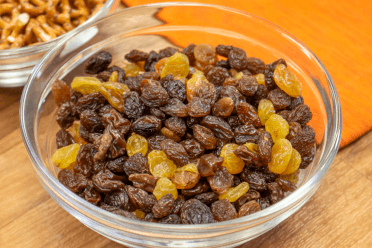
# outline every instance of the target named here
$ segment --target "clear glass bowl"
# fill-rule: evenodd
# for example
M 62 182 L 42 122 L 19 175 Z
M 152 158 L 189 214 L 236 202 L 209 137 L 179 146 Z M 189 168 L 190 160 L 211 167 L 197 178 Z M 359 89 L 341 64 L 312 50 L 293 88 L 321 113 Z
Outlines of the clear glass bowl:
M 91 229 L 117 242 L 132 247 L 235 247 L 268 231 L 290 216 L 309 200 L 317 189 L 330 166 L 338 150 L 341 133 L 341 110 L 337 91 L 326 69 L 313 53 L 302 43 L 282 29 L 256 16 L 233 9 L 218 6 L 189 3 L 162 3 L 135 7 L 120 11 L 72 32 L 46 55 L 33 71 L 23 92 L 20 111 L 20 121 L 23 138 L 36 174 L 42 185 L 57 203 Z M 110 52 L 113 56 L 113 64 L 120 65 L 125 54 L 134 48 L 146 51 L 156 50 L 169 46 L 183 46 L 189 43 L 202 43 L 208 43 L 215 46 L 219 44 L 229 44 L 244 48 L 249 56 L 258 57 L 269 63 L 279 58 L 284 58 L 303 84 L 303 95 L 306 103 L 310 106 L 314 116 L 311 124 L 317 132 L 317 151 L 313 164 L 301 173 L 301 181 L 298 189 L 283 200 L 257 213 L 241 218 L 219 223 L 202 225 L 165 225 L 138 221 L 124 218 L 103 210 L 89 203 L 65 188 L 56 178 L 57 170 L 51 161 L 51 156 L 56 149 L 55 135 L 59 128 L 56 122 L 56 108 L 51 93 L 51 84 L 57 78 L 70 82 L 74 76 L 82 74 L 85 61 L 92 55 L 102 49 Z
M 64 34 L 48 42 L 46 42 L 36 45 L 14 49 L 0 50 L 0 87 L 16 87 L 25 85 L 34 67 L 40 60 L 44 55 L 45 53 L 57 45 L 60 40 L 68 34 Z M 109 13 L 113 12 L 120 0 L 107 0 L 106 4 L 93 16 L 78 28 L 83 28 L 93 22 L 108 14 Z

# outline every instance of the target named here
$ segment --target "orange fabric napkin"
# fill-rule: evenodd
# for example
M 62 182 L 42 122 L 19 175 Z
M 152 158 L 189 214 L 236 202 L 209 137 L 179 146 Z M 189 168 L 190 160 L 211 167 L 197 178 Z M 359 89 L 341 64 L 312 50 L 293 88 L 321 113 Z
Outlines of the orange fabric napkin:
M 239 0 L 230 1 L 222 0 L 192 0 L 198 2 L 221 5 L 238 9 L 257 15 L 278 25 L 298 38 L 316 54 L 327 68 L 337 87 L 341 102 L 343 113 L 343 128 L 341 148 L 352 142 L 367 132 L 372 128 L 372 115 L 370 111 L 372 104 L 370 100 L 372 93 L 372 85 L 368 82 L 372 77 L 372 71 L 370 66 L 371 50 L 372 25 L 365 25 L 372 22 L 372 15 L 368 14 L 372 11 L 372 5 L 366 1 L 351 2 L 341 1 L 336 5 L 331 1 L 312 0 L 304 1 L 284 0 L 280 1 L 270 0 L 253 1 Z M 122 0 L 123 4 L 128 7 L 151 3 L 168 1 L 138 0 Z M 158 17 L 165 21 L 169 18 L 176 18 L 174 14 L 161 13 Z M 209 43 L 213 45 L 218 45 L 210 42 L 206 42 L 204 37 L 195 37 L 194 43 Z M 186 46 L 181 40 L 177 40 L 177 45 Z M 205 18 L 211 17 L 205 14 Z

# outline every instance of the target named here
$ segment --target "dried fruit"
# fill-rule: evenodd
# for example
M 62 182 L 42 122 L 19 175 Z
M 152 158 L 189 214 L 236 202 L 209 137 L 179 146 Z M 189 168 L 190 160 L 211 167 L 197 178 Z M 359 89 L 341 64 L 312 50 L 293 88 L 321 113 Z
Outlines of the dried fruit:
M 245 165 L 244 161 L 235 155 L 233 151 L 239 146 L 231 143 L 229 144 L 224 145 L 221 151 L 221 155 L 220 156 L 224 158 L 224 160 L 222 166 L 226 167 L 228 171 L 232 174 L 237 174 L 243 171 L 243 169 Z
M 251 76 L 242 76 L 241 78 L 236 81 L 238 90 L 244 95 L 247 96 L 253 96 L 256 92 L 258 88 L 258 83 L 255 77 Z
M 138 93 L 134 91 L 131 91 L 123 96 L 123 112 L 131 119 L 136 119 L 143 115 L 143 114 L 145 107 Z
M 170 139 L 166 139 L 160 143 L 161 148 L 164 152 L 168 158 L 175 162 L 177 165 L 182 166 L 188 164 L 189 160 L 188 154 L 182 145 Z
M 153 150 L 148 154 L 148 158 L 149 168 L 152 175 L 159 177 L 166 177 L 171 178 L 178 167 L 172 162 L 174 161 L 169 160 L 164 152 L 165 151 Z
M 246 167 L 243 171 L 240 176 L 242 180 L 248 183 L 251 189 L 259 191 L 263 191 L 267 190 L 267 183 L 265 179 L 264 173 L 263 173 L 260 171 L 253 171 Z
M 209 207 L 203 203 L 198 200 L 194 199 L 189 199 L 191 200 L 186 201 L 181 210 L 181 219 L 183 224 L 203 224 L 214 223 L 215 221 L 212 213 Z
M 295 108 L 291 113 L 289 118 L 291 122 L 296 122 L 302 124 L 300 125 L 304 125 L 308 123 L 312 118 L 312 113 L 307 105 L 303 104 Z
M 239 48 L 233 47 L 229 52 L 228 56 L 228 60 L 231 67 L 232 68 L 237 70 L 240 71 L 247 68 L 247 59 L 246 52 L 243 50 Z
M 220 201 L 221 200 L 223 199 L 227 199 L 231 202 L 234 202 L 240 198 L 242 196 L 247 193 L 250 187 L 248 183 L 246 182 L 242 182 L 242 183 L 235 187 L 233 187 L 229 189 L 223 194 L 219 196 Z
M 281 187 L 280 186 L 277 182 L 273 182 L 268 184 L 268 188 L 270 192 L 270 200 L 271 204 L 275 204 L 276 203 L 282 199 L 284 198 L 284 192 L 283 192 Z
M 252 57 L 248 57 L 247 60 L 247 65 L 246 69 L 248 69 L 253 75 L 263 73 L 265 72 L 265 64 L 261 59 Z
M 128 157 L 132 156 L 137 153 L 142 153 L 144 157 L 145 156 L 146 156 L 148 148 L 148 143 L 146 139 L 142 136 L 141 136 L 134 133 L 131 135 L 132 136 L 128 138 L 126 146 Z
M 258 153 L 261 160 L 261 163 L 266 165 L 267 164 L 271 161 L 271 151 L 273 143 L 271 136 L 269 132 L 264 131 L 259 134 L 259 139 L 257 144 L 258 146 Z
M 199 181 L 200 177 L 197 167 L 195 164 L 188 164 L 184 166 L 176 169 L 175 173 L 173 174 L 172 181 L 175 184 L 177 189 L 190 189 L 194 187 Z
M 301 84 L 294 73 L 289 70 L 284 64 L 281 64 L 277 65 L 273 75 L 273 78 L 277 86 L 289 95 L 289 96 L 294 97 L 299 97 L 301 94 L 302 90 L 302 86 Z
M 163 78 L 167 75 L 172 75 L 177 78 L 184 78 L 188 75 L 189 71 L 189 61 L 187 56 L 181 53 L 178 52 L 173 55 L 166 61 L 161 74 L 161 78 Z
M 68 168 L 72 166 L 75 163 L 78 152 L 80 148 L 80 145 L 78 144 L 71 144 L 71 145 L 63 147 L 59 149 L 53 154 L 52 159 L 53 163 L 58 167 L 62 169 Z
M 265 75 L 261 73 L 259 74 L 254 75 L 254 76 L 256 79 L 258 84 L 261 85 L 265 85 Z
M 209 129 L 200 125 L 197 124 L 193 126 L 193 133 L 196 140 L 206 148 L 204 149 L 210 150 L 215 148 L 217 143 L 217 140 L 212 131 Z
M 155 218 L 161 218 L 167 216 L 172 213 L 175 201 L 173 195 L 169 193 L 159 199 L 158 202 L 156 202 L 152 209 L 152 211 L 154 215 Z
M 276 111 L 284 109 L 288 107 L 291 103 L 291 97 L 285 93 L 285 92 L 278 88 L 273 90 L 268 93 L 268 98 L 272 103 Z
M 158 220 L 158 223 L 167 224 L 183 224 L 181 223 L 181 219 L 178 215 L 174 214 L 171 214 L 171 215 L 164 217 Z
M 55 80 L 52 86 L 52 92 L 54 100 L 58 107 L 59 107 L 64 103 L 69 101 L 70 99 L 70 89 L 64 81 L 58 79 L 56 80 Z
M 246 203 L 239 209 L 238 216 L 241 217 L 246 216 L 250 214 L 252 214 L 261 210 L 261 208 L 260 204 L 256 201 L 253 200 Z
M 151 136 L 152 135 L 159 131 L 161 127 L 161 120 L 154 116 L 150 115 L 146 115 L 141 117 L 132 123 L 132 125 L 131 129 L 133 132 L 145 137 Z
M 275 114 L 274 114 L 270 116 L 270 118 L 266 121 L 265 126 L 265 130 L 269 132 L 272 138 L 274 143 L 276 143 L 279 139 L 283 139 L 284 138 L 288 135 L 289 131 L 289 127 L 288 122 L 279 115 Z
M 275 114 L 275 111 L 274 106 L 271 101 L 267 99 L 264 99 L 259 102 L 258 111 L 258 115 L 263 126 L 266 122 L 271 116 L 271 115 Z
M 157 85 L 152 85 L 154 86 L 150 86 L 141 88 L 141 98 L 144 104 L 149 107 L 160 107 L 166 104 L 167 103 L 169 98 L 166 90 L 162 87 Z
M 87 186 L 87 182 L 85 178 L 85 180 L 78 180 L 83 178 L 85 177 L 78 174 L 74 174 L 71 170 L 67 169 L 62 169 L 58 174 L 58 180 L 66 187 L 73 192 L 78 193 L 76 192 L 80 192 Z
M 70 127 L 73 123 L 75 119 L 75 112 L 73 103 L 67 102 L 61 105 L 56 114 L 57 116 L 56 120 L 59 125 L 62 129 L 66 129 Z
M 76 143 L 75 142 L 73 138 L 69 132 L 64 130 L 65 129 L 62 129 L 58 131 L 56 135 L 56 141 L 57 149 L 61 149 L 60 148 Z
M 197 98 L 201 98 L 207 101 L 211 107 L 215 102 L 216 102 L 217 98 L 215 87 L 213 84 L 206 82 L 201 84 L 196 87 L 194 97 Z
M 211 205 L 211 210 L 216 221 L 225 221 L 237 218 L 238 216 L 235 208 L 227 199 L 224 199 L 216 201 Z
M 178 80 L 176 80 L 172 81 L 168 82 L 170 83 L 164 84 L 164 88 L 166 89 L 168 94 L 170 98 L 176 98 L 182 101 L 185 101 L 186 99 L 186 87 L 184 83 L 182 81 Z
M 235 128 L 234 133 L 235 142 L 240 145 L 247 143 L 255 143 L 258 141 L 259 137 L 259 133 L 255 127 L 251 124 L 247 124 L 249 125 L 241 125 Z
M 248 164 L 253 164 L 258 165 L 260 164 L 260 160 L 257 149 L 258 149 L 256 144 L 250 143 L 246 143 L 248 144 L 238 146 L 234 151 L 234 154 Z
M 234 178 L 225 167 L 222 166 L 222 167 L 217 170 L 214 174 L 213 176 L 208 176 L 207 179 L 211 188 L 213 191 L 214 192 L 220 195 L 224 193 L 231 187 L 233 182 L 233 178 Z
M 211 107 L 209 101 L 202 98 L 196 97 L 195 97 L 188 103 L 187 108 L 187 112 L 189 116 L 194 117 L 202 117 L 207 115 L 210 113 Z
M 127 159 L 123 166 L 123 168 L 126 174 L 129 176 L 132 174 L 148 174 L 149 172 L 149 167 L 147 159 L 142 153 L 137 153 Z
M 194 49 L 194 55 L 196 60 L 204 64 L 208 65 L 212 65 L 216 63 L 217 61 L 217 55 L 213 46 L 206 44 L 198 44 Z
M 178 192 L 176 187 L 172 182 L 172 181 L 166 178 L 162 177 L 157 181 L 153 194 L 158 200 L 169 193 L 173 195 L 174 199 L 175 200 L 176 200 L 178 196 Z
M 184 117 L 188 116 L 187 110 L 187 106 L 180 100 L 176 98 L 171 98 L 165 106 L 158 108 L 166 114 L 172 116 Z
M 185 149 L 190 159 L 193 159 L 198 157 L 204 154 L 205 149 L 199 142 L 194 139 L 188 139 L 186 140 L 180 142 L 180 143 Z
M 228 140 L 233 138 L 234 134 L 227 122 L 226 122 L 220 117 L 212 116 L 208 115 L 203 118 L 200 123 L 202 125 L 213 131 L 215 137 L 222 139 Z
M 280 139 L 273 145 L 271 153 L 271 160 L 268 165 L 269 170 L 274 173 L 279 174 L 283 173 L 288 165 L 289 162 L 292 156 L 292 148 L 291 144 L 288 140 L 284 139 Z
M 133 186 L 128 185 L 124 187 L 126 188 L 125 189 L 130 199 L 130 200 L 136 208 L 146 213 L 150 213 L 151 212 L 153 207 L 156 203 L 157 202 L 155 196 L 151 194 L 149 194 L 145 191 L 141 189 L 133 187 Z
M 218 169 L 220 169 L 224 160 L 222 157 L 216 157 L 214 154 L 211 153 L 201 156 L 198 166 L 198 170 L 201 176 L 203 177 L 214 176 Z
M 156 185 L 157 180 L 159 179 L 158 177 L 147 174 L 131 174 L 128 179 L 131 181 L 132 181 L 134 187 L 142 189 L 148 192 L 152 193 Z
M 222 85 L 226 79 L 230 77 L 229 71 L 227 69 L 220 67 L 217 66 L 212 68 L 207 72 L 209 73 L 205 73 L 207 80 L 212 84 L 216 86 L 222 86 Z
M 285 175 L 291 174 L 296 172 L 300 166 L 301 162 L 301 156 L 298 152 L 298 151 L 293 148 L 292 150 L 292 154 L 287 166 L 285 170 L 280 174 Z
M 186 131 L 187 127 L 185 122 L 182 118 L 178 117 L 169 117 L 164 123 L 167 128 L 174 132 L 177 136 L 182 137 L 183 137 Z
M 252 124 L 254 126 L 258 128 L 261 127 L 261 122 L 257 113 L 256 109 L 251 105 L 245 102 L 241 102 L 236 108 L 240 122 L 246 125 L 248 124 Z
M 115 175 L 110 171 L 106 169 L 107 170 L 103 170 L 96 174 L 92 176 L 92 178 L 93 184 L 95 189 L 102 193 L 107 193 L 115 191 L 121 188 L 124 188 L 125 184 L 121 181 L 123 177 Z
M 112 57 L 110 53 L 105 51 L 100 51 L 100 52 L 91 57 L 87 62 L 85 72 L 88 74 L 97 74 L 102 71 L 106 70 L 112 60 Z
M 110 193 L 105 194 L 104 201 L 108 205 L 122 209 L 126 211 L 128 211 L 132 210 L 134 206 L 132 204 L 127 193 L 124 189 L 125 188 L 122 188 L 118 190 Z
M 247 193 L 238 199 L 234 204 L 237 210 L 240 210 L 241 206 L 245 205 L 244 204 L 253 200 L 257 200 L 261 198 L 261 196 L 259 192 L 255 190 L 251 189 L 247 192 Z M 250 186 L 251 188 L 251 185 Z
M 230 116 L 234 108 L 234 104 L 233 100 L 229 97 L 225 97 L 219 100 L 214 104 L 212 112 L 213 112 L 213 115 L 218 116 L 225 117 Z
M 161 133 L 167 138 L 172 140 L 176 142 L 179 142 L 181 139 L 182 138 L 178 136 L 172 131 L 166 127 L 164 127 L 161 129 Z
M 124 111 L 123 102 L 123 96 L 130 91 L 127 85 L 121 83 L 115 82 L 109 82 L 107 83 L 103 83 L 100 87 L 100 92 L 109 103 L 115 108 L 119 111 L 122 112 Z
M 131 61 L 129 62 L 134 62 L 145 61 L 148 57 L 149 56 L 148 53 L 134 49 L 135 50 L 132 50 L 127 54 L 124 56 L 126 60 Z

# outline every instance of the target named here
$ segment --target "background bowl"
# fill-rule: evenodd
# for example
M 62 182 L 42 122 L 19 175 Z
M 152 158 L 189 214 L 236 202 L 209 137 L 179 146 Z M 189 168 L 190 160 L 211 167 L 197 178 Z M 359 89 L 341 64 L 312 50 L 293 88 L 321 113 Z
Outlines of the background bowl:
M 140 6 L 123 10 L 72 32 L 53 49 L 49 51 L 32 73 L 24 90 L 21 102 L 20 117 L 22 135 L 36 174 L 41 183 L 55 201 L 84 224 L 99 233 L 122 244 L 133 247 L 234 247 L 267 232 L 294 213 L 314 194 L 337 153 L 341 134 L 341 112 L 339 100 L 334 84 L 323 65 L 309 49 L 294 37 L 278 27 L 258 17 L 236 10 L 219 6 L 188 3 L 166 3 Z M 301 172 L 300 177 L 299 188 L 283 200 L 257 213 L 241 218 L 219 223 L 202 225 L 164 225 L 133 220 L 118 216 L 103 210 L 87 202 L 67 189 L 56 180 L 57 169 L 51 161 L 51 156 L 56 149 L 55 135 L 59 128 L 56 122 L 56 108 L 51 93 L 52 82 L 58 78 L 70 82 L 75 75 L 83 75 L 84 62 L 93 54 L 103 49 L 113 54 L 113 64 L 120 65 L 125 54 L 133 49 L 148 51 L 161 49 L 167 46 L 183 47 L 190 43 L 203 43 L 214 45 L 229 44 L 243 48 L 249 56 L 258 57 L 269 63 L 279 58 L 285 58 L 290 69 L 295 72 L 303 85 L 303 97 L 312 110 L 314 117 L 310 124 L 317 132 L 317 151 L 313 164 Z
M 44 42 L 40 44 L 20 48 L 12 49 L 0 50 L 0 87 L 16 87 L 25 85 L 30 74 L 35 65 L 39 62 L 46 52 L 55 47 L 62 38 L 68 34 L 64 34 L 48 42 Z M 108 0 L 105 4 L 98 12 L 79 27 L 82 28 L 87 25 L 114 11 L 114 10 L 119 2 L 119 0 Z

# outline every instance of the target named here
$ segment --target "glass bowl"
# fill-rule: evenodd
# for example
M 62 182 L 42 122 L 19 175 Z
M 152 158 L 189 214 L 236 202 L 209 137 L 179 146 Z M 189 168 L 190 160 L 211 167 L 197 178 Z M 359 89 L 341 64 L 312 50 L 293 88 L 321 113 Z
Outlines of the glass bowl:
M 275 25 L 256 16 L 230 8 L 212 5 L 189 3 L 160 3 L 125 9 L 69 33 L 58 45 L 48 52 L 33 71 L 23 92 L 20 111 L 20 122 L 23 138 L 36 174 L 45 189 L 58 204 L 84 224 L 93 230 L 119 243 L 132 247 L 235 247 L 268 231 L 290 216 L 309 200 L 317 189 L 330 166 L 338 150 L 341 133 L 341 110 L 338 94 L 329 74 L 317 57 L 303 44 L 294 37 Z M 311 124 L 317 132 L 317 151 L 313 163 L 305 170 L 301 171 L 298 189 L 281 201 L 263 210 L 248 216 L 220 223 L 200 225 L 169 225 L 144 222 L 125 218 L 103 210 L 89 203 L 67 189 L 56 179 L 57 169 L 51 161 L 51 156 L 56 149 L 55 135 L 59 128 L 56 122 L 56 107 L 51 92 L 52 82 L 56 79 L 62 79 L 69 83 L 75 75 L 83 75 L 84 64 L 90 56 L 103 49 L 113 54 L 113 64 L 120 65 L 126 53 L 133 49 L 148 51 L 161 49 L 167 46 L 183 47 L 190 43 L 203 43 L 215 46 L 219 44 L 233 45 L 243 48 L 249 56 L 258 57 L 269 63 L 279 58 L 284 58 L 291 70 L 295 71 L 303 86 L 304 102 L 310 106 L 314 116 Z
M 0 87 L 16 87 L 25 85 L 30 74 L 35 65 L 38 63 L 45 53 L 57 45 L 60 40 L 68 34 L 64 34 L 50 41 L 31 46 L 13 49 L 0 50 Z M 79 28 L 83 28 L 87 25 L 114 11 L 116 7 L 120 0 L 108 0 L 105 4 L 98 12 L 79 27 Z

